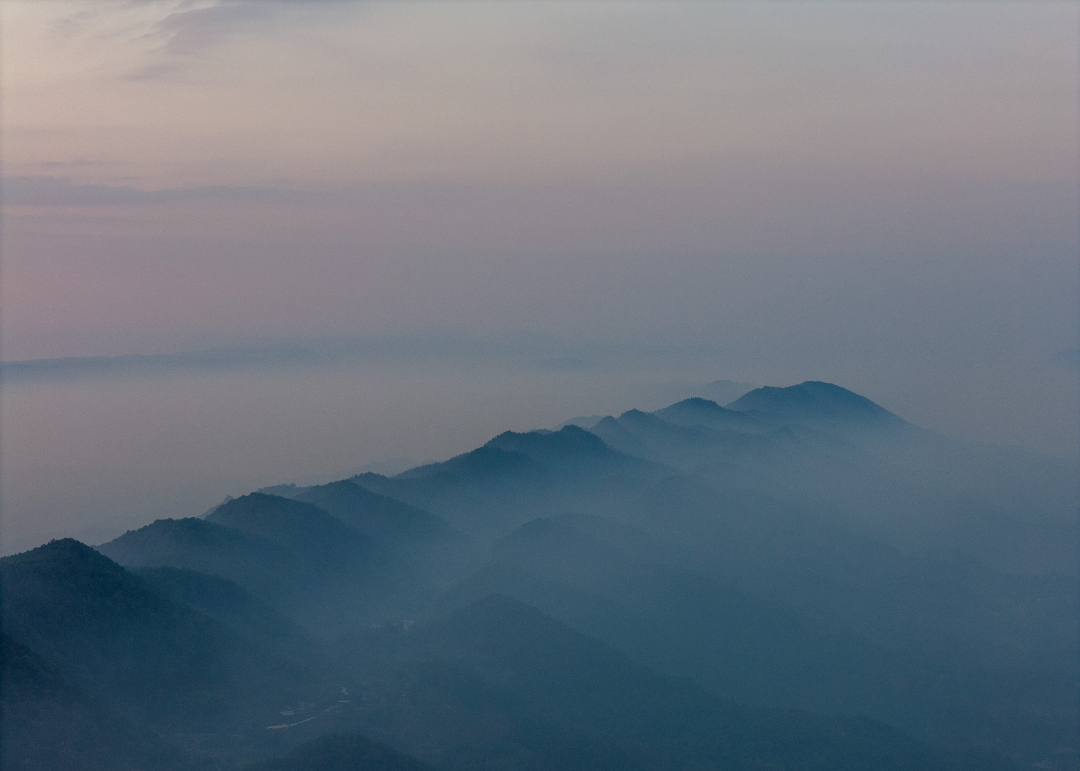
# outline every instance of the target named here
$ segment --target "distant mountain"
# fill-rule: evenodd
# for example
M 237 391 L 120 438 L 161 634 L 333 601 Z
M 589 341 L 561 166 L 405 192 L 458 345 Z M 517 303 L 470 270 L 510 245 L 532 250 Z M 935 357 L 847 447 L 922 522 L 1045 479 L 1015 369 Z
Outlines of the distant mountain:
M 554 472 L 570 472 L 576 475 L 592 473 L 608 473 L 645 468 L 641 459 L 614 451 L 595 435 L 574 425 L 567 425 L 556 431 L 536 431 L 524 433 L 506 432 L 492 439 L 482 447 L 444 462 L 416 468 L 394 477 L 395 482 L 424 479 L 437 479 L 448 482 L 467 483 L 507 481 L 516 485 L 549 482 Z M 356 479 L 368 480 L 366 475 Z
M 354 556 L 361 556 L 368 569 L 366 574 L 355 576 L 360 583 L 373 582 L 374 591 L 367 593 L 366 608 L 372 613 L 396 617 L 416 615 L 437 593 L 443 574 L 455 565 L 462 551 L 471 548 L 469 539 L 441 518 L 421 509 L 365 488 L 348 479 L 304 489 L 290 485 L 270 488 L 305 505 L 312 505 L 329 514 L 371 543 L 371 550 L 350 546 Z
M 648 413 L 635 409 L 624 412 L 619 416 L 618 421 L 633 432 L 644 432 L 654 434 L 661 434 L 666 438 L 700 439 L 706 436 L 705 432 L 699 430 L 699 425 L 688 426 L 676 424 L 664 419 L 656 413 Z
M 310 503 L 259 493 L 251 493 L 223 504 L 207 515 L 206 521 L 235 529 L 250 535 L 275 541 L 325 570 L 332 570 L 356 563 L 373 555 L 374 546 L 372 541 L 327 512 Z
M 590 431 L 599 437 L 611 447 L 627 454 L 645 458 L 653 457 L 648 445 L 644 442 L 616 418 L 612 416 L 608 416 L 596 422 Z
M 489 441 L 485 446 L 526 456 L 552 470 L 577 474 L 609 474 L 632 473 L 637 470 L 646 471 L 648 465 L 638 458 L 614 450 L 596 435 L 571 424 L 555 432 L 536 431 L 524 433 L 506 432 Z
M 711 427 L 752 431 L 759 427 L 753 419 L 740 412 L 723 408 L 715 402 L 697 397 L 681 401 L 668 407 L 655 411 L 654 415 L 668 422 L 683 426 L 695 426 L 702 425 Z
M 783 388 L 765 387 L 754 390 L 727 405 L 727 410 L 754 414 L 775 421 L 820 422 L 887 427 L 898 427 L 907 425 L 905 421 L 866 398 L 834 384 L 815 381 L 807 381 L 800 384 Z
M 327 623 L 340 624 L 382 606 L 386 588 L 400 580 L 405 565 L 372 540 L 325 511 L 309 503 L 261 493 L 254 493 L 222 503 L 202 520 L 161 520 L 101 546 L 101 551 L 130 566 L 182 568 L 226 577 L 306 627 L 321 628 Z
M 473 451 L 391 477 L 370 473 L 315 487 L 282 485 L 226 501 L 199 519 L 160 520 L 93 549 L 67 539 L 0 561 L 0 620 L 4 631 L 3 731 L 0 759 L 19 768 L 62 767 L 81 752 L 92 770 L 110 746 L 121 768 L 173 771 L 205 751 L 223 771 L 264 762 L 263 771 L 357 766 L 455 771 L 659 771 L 717 769 L 988 771 L 1013 767 L 997 751 L 1030 769 L 1077 771 L 1080 671 L 1076 469 L 1061 459 L 953 440 L 913 426 L 865 398 L 830 383 L 810 383 L 746 392 L 727 407 L 699 396 L 650 412 L 635 410 L 555 431 L 505 432 Z
M 592 415 L 590 416 L 578 416 L 565 421 L 554 428 L 557 432 L 566 426 L 574 426 L 588 430 L 605 416 L 601 415 Z
M 458 532 L 439 518 L 427 512 L 394 499 L 368 490 L 348 480 L 344 480 L 324 485 L 307 488 L 297 492 L 296 499 L 314 505 L 336 517 L 354 530 L 376 541 L 386 543 L 396 543 L 452 539 L 461 536 Z
M 97 547 L 99 551 L 123 565 L 134 568 L 171 567 L 218 575 L 235 582 L 266 601 L 274 602 L 287 595 L 296 584 L 313 581 L 318 567 L 307 564 L 285 545 L 273 540 L 202 519 L 189 518 L 178 520 L 166 519 L 157 521 Z
M 538 476 L 542 471 L 536 464 L 530 463 L 528 458 L 520 454 L 485 445 L 480 448 L 445 461 L 420 466 L 397 475 L 393 479 L 400 480 L 425 479 L 437 479 L 448 482 L 463 482 L 494 481 L 507 476 L 518 477 L 523 475 Z M 365 479 L 379 475 L 363 474 L 353 479 Z
M 759 387 L 752 384 L 729 380 L 721 379 L 697 388 L 695 395 L 722 404 L 726 404 Z
M 454 527 L 479 538 L 503 536 L 533 516 L 557 513 L 567 507 L 606 509 L 623 505 L 633 498 L 644 484 L 668 474 L 670 470 L 611 448 L 597 436 L 575 426 L 567 426 L 558 431 L 506 432 L 480 448 L 441 463 L 420 467 L 391 478 L 365 474 L 349 480 L 365 488 L 427 510 L 449 521 Z
M 400 457 L 395 457 L 379 461 L 373 461 L 352 469 L 335 474 L 325 475 L 298 480 L 297 484 L 301 486 L 308 486 L 324 483 L 345 477 L 368 473 L 375 473 L 387 476 L 393 476 L 415 467 L 420 464 L 414 460 Z
M 370 491 L 399 500 L 419 509 L 431 512 L 450 523 L 455 528 L 473 536 L 483 535 L 502 526 L 501 521 L 507 515 L 507 506 L 512 505 L 523 496 L 539 497 L 552 487 L 551 473 L 540 464 L 521 454 L 485 446 L 442 462 L 417 467 L 391 478 L 369 473 L 353 477 L 349 481 Z
M 757 492 L 902 548 L 926 555 L 951 550 L 1011 571 L 1076 573 L 1080 558 L 1073 535 L 1076 525 L 1075 464 L 1033 453 L 971 444 L 939 436 L 910 424 L 867 399 L 833 384 L 809 382 L 786 388 L 758 388 L 724 408 L 706 400 L 690 399 L 650 413 L 633 410 L 597 422 L 591 430 L 613 448 L 701 477 L 716 491 L 744 490 Z
M 763 429 L 760 422 L 736 412 L 724 411 L 717 405 L 701 400 L 706 405 L 713 405 L 715 409 L 703 406 L 697 401 L 683 402 L 653 413 L 632 410 L 625 412 L 617 418 L 607 417 L 593 427 L 592 432 L 616 449 L 687 472 L 695 472 L 708 462 L 723 462 L 730 458 L 754 458 L 762 452 L 772 452 L 776 446 L 774 441 L 760 433 Z M 731 423 L 738 425 L 738 430 L 720 427 Z M 764 431 L 775 431 L 770 427 L 764 427 Z

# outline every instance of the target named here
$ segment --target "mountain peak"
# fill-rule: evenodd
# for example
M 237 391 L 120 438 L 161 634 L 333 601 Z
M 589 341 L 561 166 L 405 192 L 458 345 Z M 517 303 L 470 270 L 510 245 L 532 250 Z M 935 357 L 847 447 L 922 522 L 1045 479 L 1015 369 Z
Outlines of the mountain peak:
M 204 519 L 192 517 L 179 519 L 159 519 L 136 530 L 131 530 L 111 541 L 100 545 L 98 551 L 123 565 L 171 564 L 183 554 L 224 548 L 229 549 L 251 549 L 255 537 L 230 527 Z M 267 546 L 260 538 L 255 545 Z
M 80 573 L 103 575 L 118 575 L 124 573 L 123 568 L 107 556 L 72 537 L 52 541 L 28 551 L 3 558 L 0 563 L 3 567 L 24 570 L 39 571 L 68 576 Z
M 753 422 L 744 414 L 723 407 L 714 401 L 698 397 L 691 397 L 651 413 L 673 424 L 690 427 L 700 425 L 710 426 L 716 428 L 726 428 L 745 427 Z
M 545 460 L 555 456 L 600 456 L 610 454 L 612 450 L 598 436 L 575 425 L 567 425 L 557 431 L 535 431 L 523 433 L 504 432 L 488 442 L 485 446 L 522 454 L 537 460 Z
M 53 539 L 42 545 L 24 552 L 4 558 L 4 562 L 11 563 L 16 562 L 26 563 L 71 557 L 86 559 L 92 559 L 97 552 L 91 547 L 71 537 L 60 539 Z
M 746 394 L 727 406 L 728 411 L 753 412 L 777 419 L 786 420 L 819 422 L 824 421 L 898 426 L 906 423 L 902 419 L 867 398 L 834 384 L 817 381 L 808 381 L 788 387 L 763 387 Z
M 315 505 L 364 535 L 378 539 L 453 538 L 461 534 L 442 520 L 428 512 L 395 499 L 367 489 L 349 480 L 342 480 L 324 485 L 311 487 L 299 492 L 297 500 Z
M 326 511 L 311 503 L 259 493 L 251 493 L 228 502 L 214 511 L 206 520 L 255 536 L 271 539 L 293 550 L 308 549 L 315 553 L 345 561 L 369 549 L 368 538 L 349 527 Z
M 457 477 L 463 479 L 490 479 L 512 476 L 519 473 L 528 473 L 537 471 L 537 466 L 532 459 L 521 453 L 501 448 L 492 444 L 497 438 L 474 450 L 443 461 L 416 467 L 396 476 L 394 480 L 408 480 L 441 477 Z M 364 482 L 378 476 L 366 474 L 350 479 L 364 487 Z

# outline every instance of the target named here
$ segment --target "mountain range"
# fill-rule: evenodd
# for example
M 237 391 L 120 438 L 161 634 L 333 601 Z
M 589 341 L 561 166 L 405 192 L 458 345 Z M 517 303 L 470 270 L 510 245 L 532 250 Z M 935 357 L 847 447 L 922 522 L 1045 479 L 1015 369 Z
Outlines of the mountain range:
M 390 476 L 368 473 L 317 486 L 276 485 L 227 501 L 201 517 L 160 520 L 94 548 L 66 538 L 0 561 L 0 622 L 3 626 L 2 757 L 4 769 L 574 769 L 1079 769 L 1080 613 L 1076 471 L 1065 461 L 1016 449 L 969 444 L 928 431 L 839 386 L 808 381 L 794 387 L 753 389 L 724 406 L 697 396 L 654 411 L 574 420 L 554 430 L 503 433 L 469 453 Z

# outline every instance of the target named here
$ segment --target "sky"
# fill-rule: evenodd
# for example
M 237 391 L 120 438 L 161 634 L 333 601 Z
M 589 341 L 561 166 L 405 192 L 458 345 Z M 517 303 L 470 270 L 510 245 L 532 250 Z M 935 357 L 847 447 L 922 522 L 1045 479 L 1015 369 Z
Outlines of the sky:
M 1078 424 L 1074 352 L 1080 345 L 1080 159 L 1078 135 L 1080 5 L 1072 2 L 306 2 L 8 2 L 0 4 L 1 355 L 4 361 L 177 352 L 328 338 L 550 340 L 566 348 L 620 346 L 621 351 L 698 350 L 698 360 L 653 378 L 723 378 L 777 386 L 818 378 L 845 385 L 930 428 L 971 438 L 1075 455 Z M 8 393 L 28 436 L 52 415 Z M 25 452 L 13 439 L 3 450 L 9 475 Z

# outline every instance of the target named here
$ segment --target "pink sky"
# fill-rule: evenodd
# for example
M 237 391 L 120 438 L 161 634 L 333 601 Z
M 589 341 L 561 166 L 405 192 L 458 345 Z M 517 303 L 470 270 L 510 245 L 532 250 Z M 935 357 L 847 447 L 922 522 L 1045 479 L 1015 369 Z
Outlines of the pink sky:
M 1076 344 L 1077 6 L 1067 3 L 274 3 L 156 2 L 148 3 L 8 3 L 3 5 L 4 359 L 174 351 L 211 339 L 456 329 L 481 335 L 534 330 L 575 339 L 775 345 L 796 338 L 801 346 L 914 346 L 1039 357 Z

